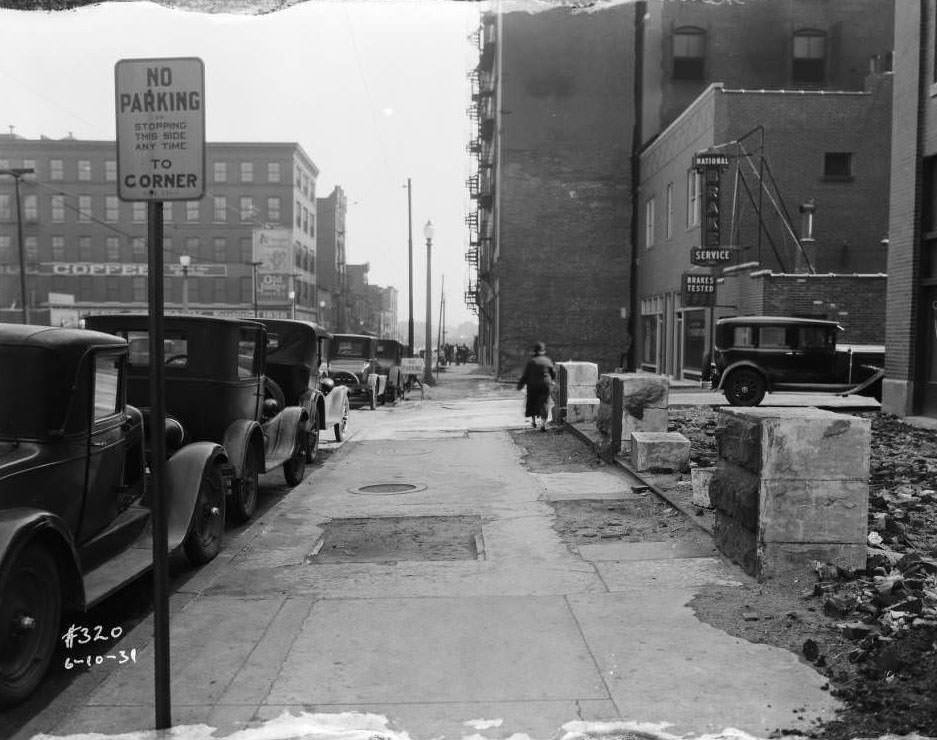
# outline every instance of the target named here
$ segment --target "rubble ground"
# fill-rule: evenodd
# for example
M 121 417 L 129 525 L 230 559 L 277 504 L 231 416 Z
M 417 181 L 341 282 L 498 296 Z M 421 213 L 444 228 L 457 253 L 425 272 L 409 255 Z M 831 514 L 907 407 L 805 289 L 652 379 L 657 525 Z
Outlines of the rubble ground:
M 737 588 L 708 587 L 691 604 L 700 619 L 743 639 L 791 649 L 829 678 L 829 690 L 845 704 L 837 719 L 818 728 L 812 737 L 834 740 L 915 732 L 937 736 L 937 477 L 937 432 L 912 427 L 893 416 L 870 412 L 856 414 L 870 419 L 872 432 L 870 469 L 868 558 L 865 570 L 850 572 L 822 562 L 801 578 Z M 691 463 L 713 466 L 718 458 L 714 434 L 718 421 L 718 410 L 706 407 L 670 409 L 670 430 L 682 432 L 691 442 Z
M 869 513 L 869 556 L 866 570 L 849 572 L 821 562 L 798 578 L 732 586 L 705 586 L 689 604 L 699 619 L 738 638 L 791 650 L 828 679 L 827 688 L 844 706 L 834 721 L 816 724 L 808 735 L 822 740 L 847 740 L 913 733 L 937 737 L 937 480 L 937 433 L 912 427 L 889 415 L 862 413 L 871 420 L 872 434 Z M 513 438 L 522 450 L 525 464 L 534 472 L 585 471 L 603 468 L 607 464 L 575 434 L 556 431 L 550 434 L 515 433 Z M 718 410 L 707 407 L 670 408 L 670 431 L 679 431 L 691 440 L 691 463 L 704 466 L 714 465 L 718 458 L 715 440 Z M 580 509 L 575 521 L 557 517 L 560 534 L 570 541 L 610 530 L 603 518 L 616 513 L 601 506 Z M 776 735 L 791 734 L 786 728 L 777 728 Z

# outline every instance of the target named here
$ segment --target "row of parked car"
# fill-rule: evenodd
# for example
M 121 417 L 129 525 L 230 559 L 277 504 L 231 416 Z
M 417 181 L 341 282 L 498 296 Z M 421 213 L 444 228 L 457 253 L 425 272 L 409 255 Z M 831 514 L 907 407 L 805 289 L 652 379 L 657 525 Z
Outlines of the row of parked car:
M 297 485 L 318 454 L 320 435 L 328 430 L 342 441 L 352 405 L 374 406 L 403 392 L 398 369 L 403 346 L 385 339 L 381 358 L 374 337 L 330 334 L 315 324 L 303 321 L 165 316 L 163 337 L 165 424 L 156 430 L 150 422 L 150 335 L 146 315 L 118 314 L 87 317 L 84 329 L 0 324 L 0 602 L 0 707 L 19 703 L 37 688 L 53 659 L 63 614 L 87 610 L 152 567 L 151 504 L 159 494 L 167 512 L 170 552 L 181 549 L 195 566 L 212 560 L 220 551 L 226 521 L 246 522 L 257 509 L 259 475 L 280 469 L 288 485 Z M 155 434 L 165 440 L 163 491 L 154 491 L 148 474 Z

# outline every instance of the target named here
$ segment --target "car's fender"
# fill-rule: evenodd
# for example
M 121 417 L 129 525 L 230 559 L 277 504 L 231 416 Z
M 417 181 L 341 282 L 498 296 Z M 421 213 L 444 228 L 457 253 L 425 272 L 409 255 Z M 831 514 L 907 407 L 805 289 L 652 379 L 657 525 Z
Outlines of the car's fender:
M 63 591 L 63 606 L 70 611 L 83 611 L 85 607 L 85 595 L 77 550 L 71 533 L 64 521 L 52 512 L 26 507 L 16 507 L 0 511 L 0 580 L 15 555 L 25 543 L 36 540 L 41 541 L 53 556 L 59 568 Z
M 257 445 L 262 459 L 264 450 L 263 437 L 263 432 L 259 423 L 250 419 L 238 419 L 230 424 L 225 431 L 222 443 L 230 464 L 233 468 L 235 478 L 242 478 L 247 451 L 252 443 Z
M 265 472 L 291 458 L 296 450 L 299 430 L 309 416 L 303 407 L 295 406 L 285 408 L 269 421 L 263 424 Z
M 766 386 L 766 390 L 770 391 L 772 386 L 770 378 L 764 372 L 757 364 L 748 360 L 740 360 L 730 365 L 723 370 L 720 375 L 718 384 L 714 390 L 722 390 L 727 377 L 735 370 L 742 368 L 749 368 L 756 372 L 765 380 Z
M 320 428 L 325 429 L 331 428 L 334 424 L 340 421 L 343 415 L 344 408 L 348 400 L 348 396 L 349 390 L 347 386 L 337 385 L 324 397 L 325 413 L 325 421 L 321 423 Z
M 225 449 L 220 445 L 210 442 L 195 442 L 180 449 L 165 462 L 167 501 L 168 542 L 170 551 L 180 547 L 188 532 L 198 496 L 203 471 L 207 465 L 225 465 L 228 459 Z

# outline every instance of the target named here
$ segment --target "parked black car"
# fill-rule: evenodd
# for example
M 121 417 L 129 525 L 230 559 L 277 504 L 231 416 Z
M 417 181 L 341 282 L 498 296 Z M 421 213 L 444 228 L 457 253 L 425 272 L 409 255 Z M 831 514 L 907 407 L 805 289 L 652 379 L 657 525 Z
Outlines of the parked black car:
M 843 330 L 836 322 L 816 319 L 768 316 L 744 316 L 717 320 L 715 330 L 715 343 L 710 371 L 712 387 L 723 391 L 730 404 L 737 406 L 754 406 L 761 402 L 766 392 L 787 391 L 816 391 L 846 394 L 856 393 L 881 398 L 881 381 L 884 376 L 884 347 L 873 345 L 837 345 L 837 334 Z
M 376 408 L 378 398 L 383 392 L 386 376 L 379 376 L 377 370 L 377 338 L 369 335 L 349 334 L 333 334 L 330 341 L 329 356 L 329 375 L 337 384 L 347 387 L 349 400 L 353 408 L 367 406 L 372 410 Z
M 387 379 L 383 382 L 383 391 L 379 396 L 378 400 L 382 403 L 388 402 L 393 403 L 395 399 L 403 397 L 404 391 L 404 378 L 401 372 L 401 361 L 404 355 L 405 345 L 394 339 L 379 339 L 377 343 L 376 358 L 377 373 Z
M 113 335 L 78 329 L 0 324 L 0 375 L 5 383 L 0 398 L 0 705 L 7 706 L 23 700 L 38 686 L 52 661 L 64 612 L 83 612 L 152 567 L 150 491 L 143 412 L 127 404 L 128 342 Z M 171 429 L 157 431 L 168 436 L 164 488 L 171 551 L 181 548 L 194 565 L 210 561 L 219 551 L 224 529 L 225 494 L 230 468 L 224 448 L 211 442 L 184 443 Z
M 187 315 L 164 317 L 165 403 L 167 418 L 179 427 L 183 441 L 210 441 L 222 445 L 234 470 L 228 510 L 234 520 L 243 522 L 251 518 L 256 508 L 259 475 L 281 466 L 288 485 L 299 485 L 306 469 L 307 412 L 302 406 L 283 406 L 265 380 L 266 346 L 267 331 L 257 321 Z M 86 327 L 122 336 L 129 342 L 128 400 L 146 411 L 149 404 L 149 331 L 147 315 L 117 314 L 88 316 Z
M 307 462 L 313 462 L 317 455 L 320 431 L 332 428 L 337 442 L 344 438 L 349 414 L 348 390 L 327 377 L 328 367 L 328 350 L 331 334 L 315 323 L 302 321 L 281 319 L 256 319 L 267 328 L 266 380 L 268 389 L 281 406 L 300 406 L 307 413 L 306 432 Z

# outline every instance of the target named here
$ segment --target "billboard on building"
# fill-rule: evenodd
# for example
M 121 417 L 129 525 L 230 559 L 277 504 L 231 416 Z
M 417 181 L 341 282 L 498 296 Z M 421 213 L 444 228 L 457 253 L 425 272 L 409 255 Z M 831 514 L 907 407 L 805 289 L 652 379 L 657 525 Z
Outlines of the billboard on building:
M 255 278 L 257 302 L 265 305 L 278 304 L 282 305 L 289 302 L 290 281 L 293 270 L 292 239 L 291 229 L 255 228 L 253 232 L 253 261 L 256 267 Z

